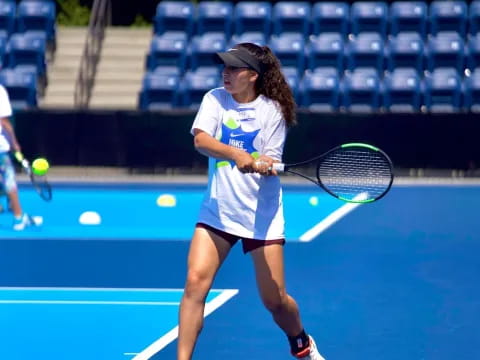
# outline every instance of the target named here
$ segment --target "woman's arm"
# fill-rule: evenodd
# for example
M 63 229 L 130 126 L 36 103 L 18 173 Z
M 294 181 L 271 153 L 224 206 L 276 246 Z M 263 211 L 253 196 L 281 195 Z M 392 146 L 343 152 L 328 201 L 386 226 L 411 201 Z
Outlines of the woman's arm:
M 7 133 L 8 131 L 8 136 L 11 140 L 12 144 L 12 150 L 15 152 L 20 152 L 21 148 L 15 134 L 14 128 L 8 118 L 2 118 L 1 121 L 2 127 Z
M 222 159 L 234 161 L 239 170 L 243 173 L 249 173 L 254 172 L 254 162 L 255 160 L 250 154 L 243 150 L 224 144 L 205 132 L 199 129 L 194 129 L 194 145 L 197 151 L 207 156 Z

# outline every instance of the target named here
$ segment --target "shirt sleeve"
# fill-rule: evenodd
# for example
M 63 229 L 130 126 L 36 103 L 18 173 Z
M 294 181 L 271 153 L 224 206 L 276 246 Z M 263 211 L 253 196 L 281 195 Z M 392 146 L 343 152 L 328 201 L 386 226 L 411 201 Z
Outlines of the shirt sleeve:
M 217 128 L 219 121 L 218 100 L 213 96 L 211 92 L 208 92 L 203 98 L 199 109 L 194 120 L 193 124 L 191 128 L 191 134 L 194 135 L 194 129 L 199 129 L 207 133 L 212 136 L 215 136 Z
M 268 156 L 276 160 L 280 161 L 282 160 L 283 152 L 286 136 L 286 124 L 282 113 L 276 107 L 276 109 L 272 116 L 269 120 L 265 129 L 265 144 L 263 154 Z
M 0 85 L 0 118 L 7 118 L 11 116 L 12 114 L 12 110 L 10 102 L 7 91 L 4 87 Z

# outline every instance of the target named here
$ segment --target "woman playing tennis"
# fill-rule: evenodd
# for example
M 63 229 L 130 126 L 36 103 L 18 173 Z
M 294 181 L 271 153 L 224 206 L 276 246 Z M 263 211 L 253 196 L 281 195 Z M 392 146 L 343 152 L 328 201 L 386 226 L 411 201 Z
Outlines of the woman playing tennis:
M 195 148 L 201 153 L 209 157 L 209 183 L 189 250 L 187 279 L 179 313 L 179 331 L 177 360 L 191 360 L 197 338 L 202 328 L 205 301 L 217 271 L 236 242 L 241 239 L 244 253 L 249 253 L 252 257 L 261 299 L 276 323 L 286 333 L 293 357 L 309 360 L 323 360 L 317 349 L 313 338 L 306 333 L 303 327 L 296 302 L 286 291 L 284 272 L 283 247 L 285 241 L 281 183 L 275 171 L 270 170 L 272 163 L 281 161 L 287 128 L 295 124 L 295 104 L 292 93 L 281 72 L 280 63 L 268 47 L 262 47 L 249 43 L 241 43 L 224 53 L 217 53 L 216 61 L 224 64 L 223 77 L 224 87 L 211 90 L 204 97 L 192 127 Z
M 18 192 L 18 188 L 15 176 L 15 170 L 10 157 L 10 152 L 14 152 L 16 158 L 20 163 L 23 159 L 19 143 L 16 137 L 14 129 L 9 119 L 12 114 L 12 109 L 9 97 L 7 91 L 4 86 L 0 85 L 0 187 L 6 194 L 12 211 L 14 216 L 13 223 L 13 229 L 19 231 L 24 230 L 25 228 L 34 224 L 29 215 L 23 212 L 20 202 Z

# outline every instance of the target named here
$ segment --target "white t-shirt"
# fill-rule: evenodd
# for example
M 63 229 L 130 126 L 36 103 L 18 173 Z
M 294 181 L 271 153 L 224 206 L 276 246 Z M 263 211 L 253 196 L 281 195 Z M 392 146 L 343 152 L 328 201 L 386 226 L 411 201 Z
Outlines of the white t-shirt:
M 10 117 L 12 114 L 12 110 L 8 94 L 5 88 L 0 84 L 0 119 Z M 3 132 L 2 125 L 0 121 L 0 153 L 8 152 L 10 149 L 10 145 L 8 141 Z
M 281 185 L 278 176 L 263 176 L 259 174 L 242 174 L 233 162 L 221 159 L 209 158 L 209 185 L 201 207 L 198 221 L 243 238 L 251 238 L 261 240 L 284 239 L 284 222 Z M 210 91 L 205 95 L 190 131 L 199 128 L 223 143 L 243 149 L 254 156 L 265 155 L 281 161 L 286 135 L 286 125 L 280 108 L 276 102 L 261 95 L 251 103 L 237 103 L 224 88 L 218 88 Z

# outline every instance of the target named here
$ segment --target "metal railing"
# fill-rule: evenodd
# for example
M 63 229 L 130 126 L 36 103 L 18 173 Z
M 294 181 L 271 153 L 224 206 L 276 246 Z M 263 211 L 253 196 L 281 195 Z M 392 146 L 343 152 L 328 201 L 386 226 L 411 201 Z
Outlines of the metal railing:
M 75 87 L 74 102 L 76 108 L 88 108 L 94 84 L 97 67 L 100 57 L 103 42 L 105 34 L 105 28 L 111 24 L 111 0 L 95 0 L 93 4 L 89 23 L 88 27 L 86 40 L 80 63 L 79 73 L 76 82 Z

